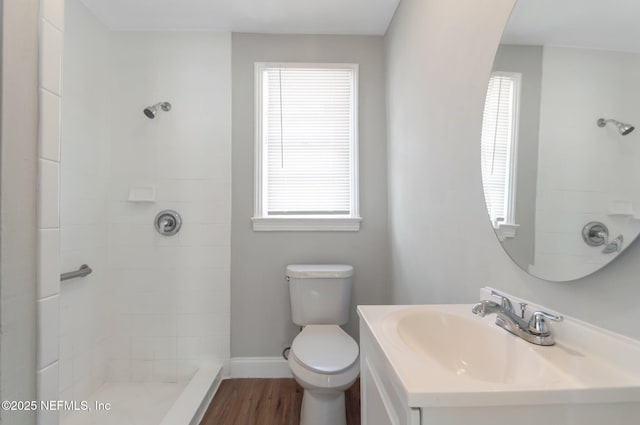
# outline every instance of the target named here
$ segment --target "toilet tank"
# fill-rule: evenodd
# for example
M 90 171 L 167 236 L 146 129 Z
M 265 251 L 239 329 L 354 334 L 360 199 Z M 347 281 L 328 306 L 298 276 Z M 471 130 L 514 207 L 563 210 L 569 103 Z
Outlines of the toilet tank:
M 312 324 L 329 324 L 342 325 L 348 323 L 351 295 L 353 267 L 349 265 L 290 265 L 285 269 L 289 287 L 293 323 L 302 326 Z

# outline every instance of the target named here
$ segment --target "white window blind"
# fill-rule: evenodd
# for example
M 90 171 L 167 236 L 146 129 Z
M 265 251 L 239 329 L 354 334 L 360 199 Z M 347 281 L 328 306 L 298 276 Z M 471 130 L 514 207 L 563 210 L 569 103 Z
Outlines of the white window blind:
M 261 70 L 262 96 L 261 106 L 262 110 L 262 216 L 350 216 L 354 214 L 356 160 L 355 119 L 355 66 L 320 67 L 319 66 L 266 66 Z
M 515 182 L 515 160 L 520 73 L 496 73 L 491 74 L 484 111 L 481 144 L 481 161 L 484 192 L 490 218 L 496 229 L 501 223 L 514 224 Z

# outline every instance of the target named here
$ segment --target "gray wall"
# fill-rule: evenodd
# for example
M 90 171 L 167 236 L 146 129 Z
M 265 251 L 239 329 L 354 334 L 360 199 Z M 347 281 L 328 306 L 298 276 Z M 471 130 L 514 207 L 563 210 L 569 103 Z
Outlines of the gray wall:
M 522 74 L 520 101 L 519 129 L 517 150 L 516 222 L 519 226 L 515 238 L 505 240 L 503 244 L 511 257 L 525 270 L 534 262 L 535 222 L 537 173 L 538 165 L 538 148 L 540 117 L 540 107 L 542 76 L 542 46 L 525 46 L 501 45 L 498 49 L 493 66 L 494 71 L 518 72 Z
M 6 0 L 0 3 L 2 10 L 2 83 L 0 151 L 0 327 L 0 400 L 36 400 L 36 303 L 36 154 L 38 123 L 38 0 Z M 15 425 L 35 423 L 35 412 L 14 412 L 1 410 L 0 422 Z
M 640 339 L 640 329 L 637 325 L 637 301 L 639 297 L 640 245 L 631 246 L 610 265 L 589 277 L 568 283 L 550 283 L 529 276 L 510 260 L 497 240 L 487 217 L 481 188 L 479 140 L 482 110 L 487 82 L 500 36 L 514 2 L 510 0 L 402 0 L 386 38 L 387 64 L 390 242 L 392 263 L 393 299 L 394 303 L 469 303 L 477 300 L 480 286 L 491 285 L 570 315 Z
M 278 356 L 296 335 L 297 327 L 291 322 L 289 296 L 284 274 L 286 265 L 294 263 L 344 263 L 353 265 L 355 270 L 351 320 L 345 328 L 355 337 L 357 332 L 356 304 L 389 303 L 387 231 L 385 112 L 383 38 L 375 36 L 295 36 L 243 34 L 232 34 L 233 144 L 232 179 L 231 326 L 231 357 Z M 346 62 L 359 64 L 360 206 L 363 222 L 360 232 L 253 232 L 251 224 L 254 206 L 254 63 L 259 61 L 306 62 Z

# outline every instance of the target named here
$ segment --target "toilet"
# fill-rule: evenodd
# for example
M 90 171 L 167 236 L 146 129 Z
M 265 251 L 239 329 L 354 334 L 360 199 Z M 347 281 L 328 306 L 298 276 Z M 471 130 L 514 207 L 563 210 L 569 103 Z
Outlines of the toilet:
M 348 323 L 351 294 L 353 267 L 348 265 L 290 265 L 285 269 L 289 287 L 293 322 L 303 327 L 292 343 L 288 361 L 292 373 L 295 379 L 304 389 L 300 420 L 300 425 L 346 425 L 345 392 L 355 381 L 359 374 L 359 349 L 356 341 L 339 326 Z

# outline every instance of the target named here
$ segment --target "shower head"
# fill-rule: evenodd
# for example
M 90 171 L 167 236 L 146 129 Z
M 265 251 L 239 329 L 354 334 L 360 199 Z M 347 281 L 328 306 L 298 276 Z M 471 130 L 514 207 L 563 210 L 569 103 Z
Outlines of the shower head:
M 157 113 L 159 108 L 164 111 L 167 112 L 171 110 L 171 104 L 168 102 L 161 102 L 152 106 L 146 107 L 143 111 L 145 115 L 146 116 L 150 119 L 154 119 Z
M 625 136 L 632 132 L 636 128 L 629 124 L 622 123 L 614 119 L 609 119 L 599 118 L 596 124 L 600 127 L 605 127 L 606 124 L 610 122 L 614 124 L 621 135 Z

